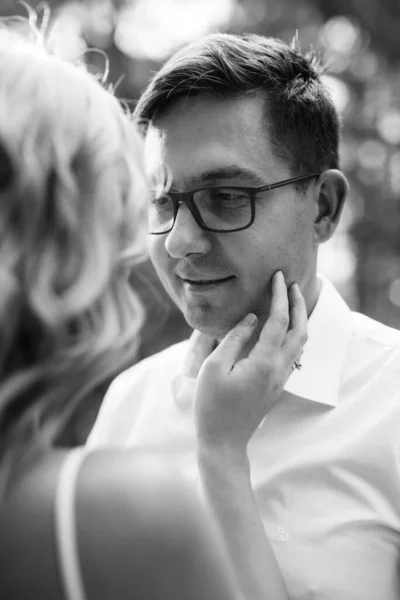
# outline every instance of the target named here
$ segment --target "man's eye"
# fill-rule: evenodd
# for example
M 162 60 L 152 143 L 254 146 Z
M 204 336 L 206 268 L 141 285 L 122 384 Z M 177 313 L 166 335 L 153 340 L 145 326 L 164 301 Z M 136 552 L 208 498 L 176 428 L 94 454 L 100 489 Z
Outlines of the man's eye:
M 212 195 L 211 200 L 226 204 L 233 205 L 239 205 L 242 203 L 247 203 L 248 199 L 247 195 L 241 191 L 236 190 L 224 189 L 216 190 Z

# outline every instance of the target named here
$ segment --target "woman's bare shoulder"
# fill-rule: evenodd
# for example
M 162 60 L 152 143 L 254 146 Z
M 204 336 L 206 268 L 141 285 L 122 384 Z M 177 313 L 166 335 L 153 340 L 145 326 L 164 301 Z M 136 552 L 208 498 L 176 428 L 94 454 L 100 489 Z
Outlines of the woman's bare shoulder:
M 78 476 L 75 493 L 76 527 L 78 547 L 78 559 L 87 599 L 107 600 L 111 598 L 145 600 L 202 600 L 209 597 L 215 600 L 233 600 L 232 589 L 225 574 L 213 533 L 195 492 L 175 468 L 158 457 L 134 451 L 108 450 L 96 450 L 85 457 Z M 0 526 L 2 541 L 0 548 L 0 596 L 24 598 L 39 597 L 43 600 L 62 598 L 54 539 L 54 498 L 62 467 L 69 452 L 55 452 L 40 463 L 21 480 L 0 512 Z
M 216 540 L 200 502 L 194 490 L 173 466 L 158 456 L 130 450 L 99 450 L 86 457 L 79 478 L 77 492 L 77 524 L 80 559 L 85 586 L 89 596 L 100 600 L 112 597 L 129 598 L 135 593 L 135 598 L 173 600 L 213 598 L 232 599 L 232 594 L 216 544 Z

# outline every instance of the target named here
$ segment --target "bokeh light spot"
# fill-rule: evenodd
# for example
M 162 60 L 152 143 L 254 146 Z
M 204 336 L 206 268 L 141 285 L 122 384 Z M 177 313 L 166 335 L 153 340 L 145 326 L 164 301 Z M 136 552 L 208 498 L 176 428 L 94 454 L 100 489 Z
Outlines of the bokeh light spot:
M 358 160 L 361 167 L 367 170 L 381 169 L 384 167 L 387 157 L 387 150 L 385 146 L 379 141 L 370 139 L 363 142 L 359 145 L 358 152 Z
M 322 79 L 331 96 L 334 103 L 339 113 L 343 113 L 349 103 L 350 97 L 349 89 L 345 83 L 336 77 L 329 75 L 324 75 Z
M 381 136 L 387 143 L 394 144 L 398 144 L 400 141 L 400 113 L 394 110 L 383 114 L 379 119 L 377 125 L 378 130 Z
M 322 32 L 325 43 L 334 52 L 346 54 L 354 54 L 359 51 L 361 44 L 361 35 L 360 28 L 353 22 L 344 16 L 336 16 L 329 20 L 324 26 Z
M 233 15 L 236 4 L 234 0 L 178 0 L 139 0 L 132 5 L 128 5 L 121 9 L 115 32 L 115 43 L 122 52 L 131 57 L 152 59 L 158 61 L 164 60 L 178 47 L 214 30 L 228 26 Z
M 392 282 L 389 288 L 389 300 L 396 306 L 400 307 L 400 279 L 396 279 L 396 280 Z

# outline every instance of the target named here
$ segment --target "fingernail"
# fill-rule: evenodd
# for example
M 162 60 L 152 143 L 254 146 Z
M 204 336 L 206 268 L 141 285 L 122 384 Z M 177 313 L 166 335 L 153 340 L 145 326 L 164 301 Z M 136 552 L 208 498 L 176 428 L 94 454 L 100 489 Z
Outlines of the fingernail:
M 250 327 L 252 327 L 256 324 L 257 320 L 257 316 L 252 313 L 250 313 L 244 318 L 243 323 Z
M 275 275 L 275 277 L 281 281 L 284 281 L 284 276 L 282 271 L 277 271 Z

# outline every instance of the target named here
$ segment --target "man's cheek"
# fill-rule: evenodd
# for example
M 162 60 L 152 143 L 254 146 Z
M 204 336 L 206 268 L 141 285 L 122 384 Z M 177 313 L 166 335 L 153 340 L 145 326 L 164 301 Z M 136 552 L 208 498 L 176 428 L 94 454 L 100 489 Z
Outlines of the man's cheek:
M 167 264 L 167 258 L 165 248 L 160 247 L 159 242 L 158 244 L 153 242 L 149 244 L 149 253 L 150 259 L 154 267 L 158 274 L 163 271 L 164 271 L 165 267 L 164 265 Z

